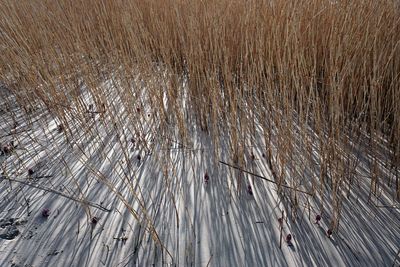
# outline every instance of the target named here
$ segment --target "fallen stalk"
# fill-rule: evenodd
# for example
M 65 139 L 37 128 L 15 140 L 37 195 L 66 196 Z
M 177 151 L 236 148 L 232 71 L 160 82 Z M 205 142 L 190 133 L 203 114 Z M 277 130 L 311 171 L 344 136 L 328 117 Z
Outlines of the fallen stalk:
M 85 200 L 78 199 L 74 197 L 70 196 L 67 195 L 60 192 L 44 186 L 38 185 L 33 184 L 31 183 L 16 179 L 14 179 L 7 177 L 3 176 L 2 178 L 5 180 L 6 180 L 19 183 L 32 187 L 48 192 L 56 194 L 71 200 L 99 209 L 106 212 L 110 212 L 113 210 L 104 207 L 96 203 Z
M 228 163 L 221 161 L 218 162 L 229 167 L 236 169 L 240 171 L 248 174 L 266 181 L 269 182 L 276 184 L 278 183 L 274 181 L 257 174 L 251 172 L 243 169 L 237 166 L 232 165 Z M 310 193 L 302 190 L 296 189 L 286 185 L 280 185 L 283 187 L 293 190 L 297 192 L 303 193 L 308 195 L 312 196 L 314 195 Z

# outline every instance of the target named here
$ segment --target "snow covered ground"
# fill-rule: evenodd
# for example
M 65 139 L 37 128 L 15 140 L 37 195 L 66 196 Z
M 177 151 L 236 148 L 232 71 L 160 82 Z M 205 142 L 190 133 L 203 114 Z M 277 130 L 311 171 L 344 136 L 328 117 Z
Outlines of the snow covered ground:
M 351 200 L 344 202 L 339 230 L 329 239 L 327 235 L 329 207 L 319 223 L 315 225 L 315 218 L 318 213 L 314 203 L 304 203 L 295 223 L 286 215 L 287 203 L 277 194 L 276 185 L 223 164 L 219 161 L 230 163 L 228 158 L 215 159 L 207 134 L 193 130 L 189 146 L 177 143 L 171 138 L 148 130 L 153 122 L 151 116 L 144 116 L 142 136 L 130 131 L 128 126 L 101 122 L 101 114 L 89 113 L 87 127 L 59 128 L 59 123 L 50 113 L 40 109 L 32 111 L 29 121 L 21 109 L 13 103 L 13 98 L 1 91 L 0 142 L 3 147 L 14 142 L 15 148 L 0 156 L 0 266 L 378 266 L 400 266 L 400 236 L 400 207 L 393 205 L 377 206 L 367 202 L 369 184 L 360 185 L 360 191 Z M 267 163 L 260 150 L 254 149 L 254 158 L 241 167 L 268 179 L 273 179 Z M 282 235 L 283 241 L 280 249 L 280 219 L 282 210 L 285 210 Z M 292 246 L 288 245 L 284 240 L 288 234 L 292 234 Z M 49 217 L 43 216 L 43 209 L 49 209 Z M 249 184 L 252 189 L 253 196 L 246 189 Z M 124 118 L 124 109 L 119 115 Z M 205 182 L 206 173 L 210 179 Z

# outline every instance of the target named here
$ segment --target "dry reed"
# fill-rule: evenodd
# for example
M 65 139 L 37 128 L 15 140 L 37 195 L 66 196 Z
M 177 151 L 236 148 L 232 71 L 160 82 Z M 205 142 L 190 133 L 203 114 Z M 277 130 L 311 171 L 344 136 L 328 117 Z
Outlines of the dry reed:
M 109 116 L 123 146 L 132 135 L 142 145 L 150 149 L 144 138 L 142 121 L 147 120 L 152 132 L 174 134 L 182 144 L 190 143 L 190 133 L 208 132 L 213 143 L 216 160 L 224 153 L 222 143 L 230 143 L 229 155 L 234 163 L 243 166 L 250 147 L 259 144 L 260 130 L 264 140 L 262 150 L 281 193 L 287 192 L 294 207 L 298 207 L 298 197 L 295 190 L 285 190 L 289 187 L 307 190 L 320 200 L 321 211 L 328 204 L 333 207 L 332 228 L 337 227 L 345 194 L 349 195 L 359 182 L 367 179 L 370 184 L 370 197 L 376 193 L 381 184 L 386 183 L 394 201 L 400 200 L 399 168 L 400 164 L 400 45 L 399 9 L 397 1 L 351 0 L 264 1 L 256 0 L 189 1 L 173 0 L 156 1 L 148 0 L 132 1 L 120 0 L 108 1 L 86 0 L 77 1 L 3 0 L 0 4 L 0 80 L 12 91 L 21 107 L 28 109 L 46 108 L 65 127 L 63 133 L 71 139 L 71 117 L 75 126 L 90 130 L 88 117 L 87 94 L 92 99 L 96 110 Z M 369 168 L 367 175 L 360 175 L 356 168 L 365 163 Z M 122 107 L 127 115 L 124 119 L 116 115 Z M 390 169 L 395 178 L 384 174 L 383 168 Z M 130 133 L 123 132 L 128 123 Z M 121 100 L 118 104 L 112 101 L 115 97 Z

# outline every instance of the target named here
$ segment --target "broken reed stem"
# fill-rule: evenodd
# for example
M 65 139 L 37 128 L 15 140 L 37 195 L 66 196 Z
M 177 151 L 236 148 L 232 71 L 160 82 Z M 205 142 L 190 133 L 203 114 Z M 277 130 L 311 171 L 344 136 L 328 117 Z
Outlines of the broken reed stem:
M 106 212 L 110 212 L 113 210 L 103 207 L 103 206 L 96 203 L 85 200 L 78 199 L 74 197 L 70 196 L 67 195 L 53 189 L 49 188 L 45 186 L 33 184 L 29 182 L 24 181 L 3 176 L 2 177 L 3 179 L 11 182 L 15 182 L 19 183 L 42 190 L 48 192 L 56 194 L 63 197 L 80 203 L 86 205 L 90 206 L 94 208 L 99 209 Z
M 218 162 L 229 167 L 236 169 L 240 171 L 248 174 L 266 181 L 272 183 L 277 184 L 275 185 L 290 189 L 297 192 L 303 193 L 308 195 L 312 196 L 314 195 L 310 193 L 305 191 L 293 188 L 289 186 L 283 184 L 279 184 L 275 181 L 271 180 L 260 175 L 256 174 L 234 165 L 221 161 Z

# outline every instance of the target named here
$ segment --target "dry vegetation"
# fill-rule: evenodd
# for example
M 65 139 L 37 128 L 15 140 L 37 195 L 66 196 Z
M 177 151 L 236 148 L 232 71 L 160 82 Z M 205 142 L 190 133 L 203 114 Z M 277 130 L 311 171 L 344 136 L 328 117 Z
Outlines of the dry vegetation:
M 192 134 L 208 134 L 213 143 L 215 160 L 227 152 L 233 165 L 240 166 L 252 159 L 253 149 L 262 150 L 278 189 L 296 209 L 300 203 L 297 189 L 307 191 L 317 202 L 321 212 L 326 204 L 333 208 L 332 228 L 337 229 L 342 204 L 364 181 L 368 181 L 371 201 L 383 191 L 398 203 L 400 196 L 400 11 L 396 1 L 356 0 L 304 0 L 300 1 L 256 0 L 189 1 L 177 0 L 104 1 L 92 0 L 71 1 L 67 0 L 2 0 L 0 4 L 0 80 L 16 96 L 19 105 L 26 110 L 27 119 L 34 110 L 45 108 L 62 124 L 65 135 L 73 139 L 68 130 L 72 127 L 88 128 L 87 113 L 93 111 L 102 113 L 117 130 L 127 126 L 131 132 L 119 131 L 125 141 L 133 136 L 146 146 L 140 122 L 151 117 L 150 129 L 161 138 L 169 137 L 189 147 Z M 126 118 L 114 116 L 121 107 L 128 112 Z M 89 107 L 83 89 L 93 100 Z M 116 94 L 121 101 L 115 104 Z M 229 144 L 228 152 L 223 144 Z M 263 141 L 260 148 L 260 135 Z

